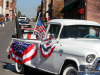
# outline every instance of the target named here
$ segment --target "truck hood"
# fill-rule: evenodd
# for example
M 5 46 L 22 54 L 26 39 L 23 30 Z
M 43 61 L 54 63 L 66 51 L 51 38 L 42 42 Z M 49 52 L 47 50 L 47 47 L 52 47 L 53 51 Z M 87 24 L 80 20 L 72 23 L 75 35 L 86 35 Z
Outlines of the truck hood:
M 76 39 L 67 39 L 63 40 L 65 39 L 62 40 L 62 44 L 65 43 L 67 47 L 67 43 L 69 47 L 70 45 L 72 49 L 80 49 L 82 50 L 78 52 L 85 52 L 86 54 L 91 53 L 89 54 L 94 53 L 95 54 L 96 53 L 100 58 L 100 40 L 98 39 L 91 39 L 83 38 L 80 38 Z M 66 40 L 66 41 L 65 42 L 65 40 Z

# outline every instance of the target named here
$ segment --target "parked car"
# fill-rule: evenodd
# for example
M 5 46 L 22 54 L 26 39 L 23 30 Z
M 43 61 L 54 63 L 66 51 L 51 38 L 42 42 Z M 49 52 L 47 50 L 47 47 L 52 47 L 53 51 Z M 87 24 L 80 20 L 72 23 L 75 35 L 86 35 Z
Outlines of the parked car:
M 13 39 L 11 40 L 13 41 L 17 41 L 27 43 L 25 42 L 34 44 L 34 46 L 38 49 L 35 57 L 29 61 L 28 61 L 23 64 L 15 63 L 15 67 L 17 72 L 20 73 L 22 73 L 26 71 L 24 70 L 28 68 L 25 68 L 26 65 L 33 68 L 45 71 L 51 73 L 55 74 L 68 75 L 100 75 L 100 24 L 96 22 L 83 20 L 79 20 L 65 19 L 55 19 L 48 22 L 48 26 L 46 31 L 45 38 L 43 39 L 47 39 L 51 41 L 32 40 Z M 52 40 L 51 40 L 48 38 L 52 35 L 53 36 Z M 52 48 L 52 46 L 56 46 Z M 48 45 L 49 45 L 51 46 L 48 47 Z M 45 47 L 44 45 L 45 43 Z M 20 65 L 20 69 L 19 67 Z M 49 43 L 51 44 L 48 44 Z M 47 46 L 47 49 L 46 47 Z M 8 51 L 9 53 L 9 50 Z
M 28 28 L 32 28 L 32 25 L 28 24 L 30 25 L 23 25 L 22 24 L 21 29 Z
M 18 21 L 27 21 L 27 17 L 25 16 L 20 16 L 18 19 Z
M 20 18 L 22 17 L 18 18 L 18 21 L 26 21 L 26 19 L 24 18 Z
M 19 21 L 19 25 L 29 25 L 29 22 L 25 21 Z

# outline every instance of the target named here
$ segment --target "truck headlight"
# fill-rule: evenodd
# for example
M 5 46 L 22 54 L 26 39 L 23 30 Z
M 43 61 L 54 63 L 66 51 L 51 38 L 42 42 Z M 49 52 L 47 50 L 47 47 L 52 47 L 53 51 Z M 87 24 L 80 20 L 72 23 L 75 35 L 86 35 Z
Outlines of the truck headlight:
M 91 54 L 86 57 L 86 62 L 89 63 L 93 62 L 94 58 L 95 60 L 95 55 L 93 54 Z

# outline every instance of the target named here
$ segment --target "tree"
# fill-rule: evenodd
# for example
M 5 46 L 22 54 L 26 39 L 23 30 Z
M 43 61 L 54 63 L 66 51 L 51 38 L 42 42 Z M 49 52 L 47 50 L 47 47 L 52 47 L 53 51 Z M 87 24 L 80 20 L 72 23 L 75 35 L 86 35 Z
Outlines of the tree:
M 39 5 L 37 9 L 37 11 L 38 13 L 41 9 L 41 5 Z
M 19 10 L 18 13 L 18 19 L 21 15 L 21 12 Z

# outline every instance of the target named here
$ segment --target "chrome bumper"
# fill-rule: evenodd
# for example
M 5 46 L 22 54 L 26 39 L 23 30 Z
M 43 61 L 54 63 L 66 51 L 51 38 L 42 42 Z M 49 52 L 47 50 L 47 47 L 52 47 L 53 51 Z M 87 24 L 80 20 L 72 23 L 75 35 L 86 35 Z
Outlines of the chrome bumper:
M 93 65 L 80 65 L 80 73 L 79 71 L 80 75 L 100 75 L 100 58 L 98 58 L 94 63 Z

